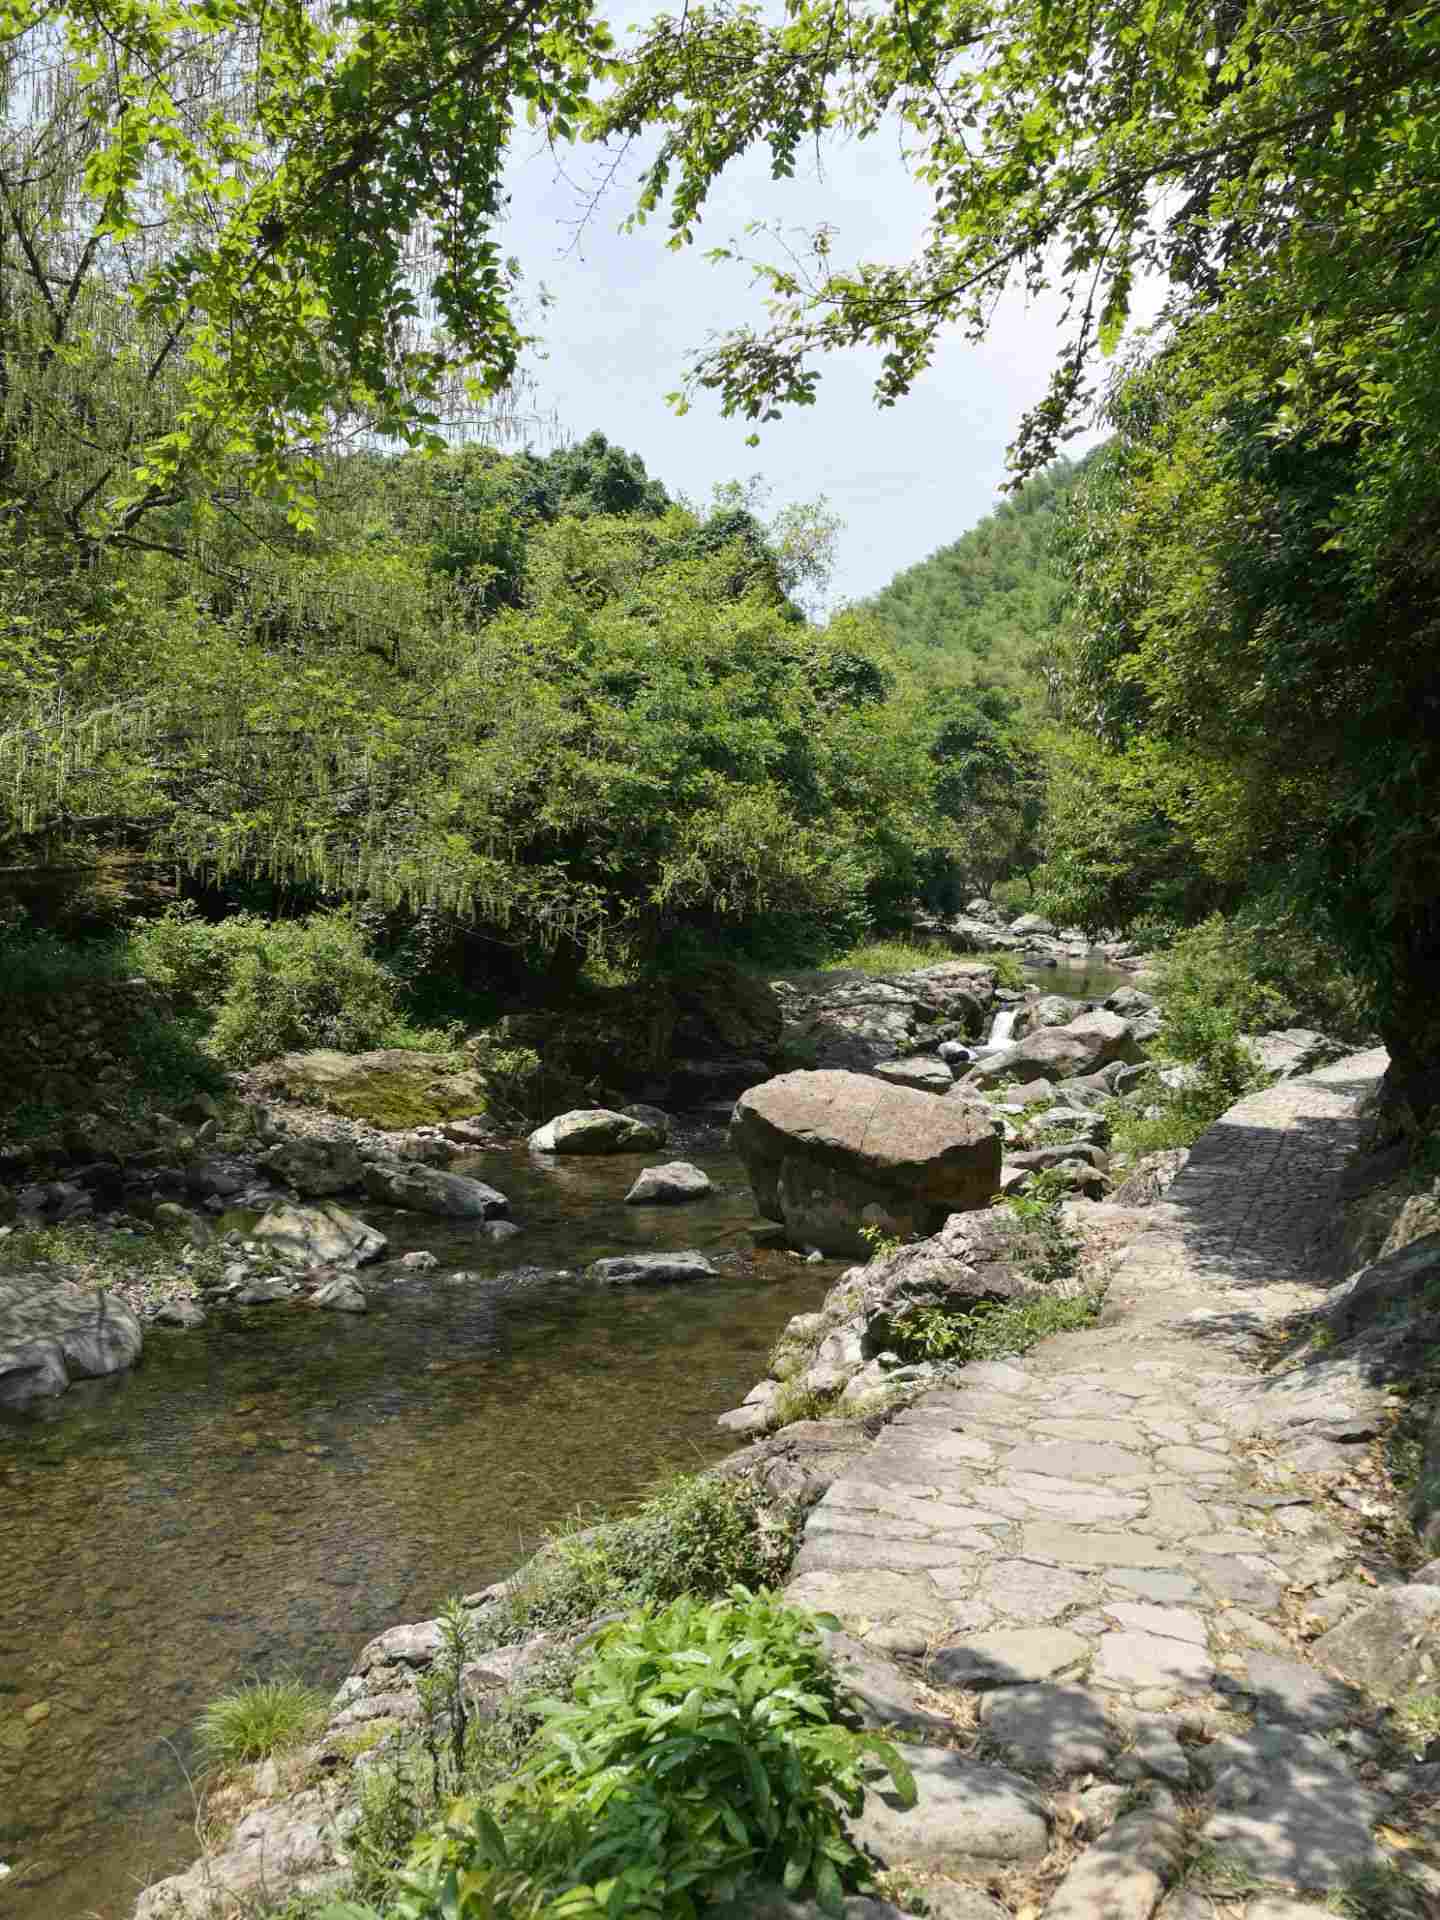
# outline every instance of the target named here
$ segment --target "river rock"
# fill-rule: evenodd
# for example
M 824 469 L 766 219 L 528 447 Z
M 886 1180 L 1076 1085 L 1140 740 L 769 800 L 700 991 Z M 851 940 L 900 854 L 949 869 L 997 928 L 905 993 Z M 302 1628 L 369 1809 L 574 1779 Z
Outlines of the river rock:
M 324 1282 L 311 1296 L 310 1305 L 316 1308 L 348 1313 L 363 1314 L 369 1309 L 365 1293 L 352 1274 L 338 1274 Z
M 1042 1030 L 1069 1025 L 1076 1017 L 1076 1003 L 1074 999 L 1058 994 L 1046 994 L 1018 1009 L 1016 1025 L 1014 1030 L 1017 1040 Z
M 329 1199 L 306 1204 L 281 1203 L 271 1207 L 252 1230 L 252 1237 L 281 1258 L 297 1266 L 326 1265 L 340 1267 L 355 1266 L 380 1256 L 388 1245 L 386 1237 Z
M 965 1084 L 986 1088 L 1008 1078 L 1023 1083 L 1045 1078 L 1057 1081 L 1089 1076 L 1115 1063 L 1135 1063 L 1144 1056 L 1126 1021 L 1114 1014 L 1098 1009 L 1064 1025 L 1035 1032 L 1017 1044 L 983 1060 L 967 1077 Z
M 304 1197 L 329 1196 L 361 1185 L 364 1169 L 358 1152 L 349 1140 L 293 1135 L 285 1138 L 262 1155 L 262 1163 Z
M 890 1084 L 912 1088 L 924 1092 L 946 1094 L 955 1082 L 950 1067 L 944 1059 L 914 1056 L 908 1058 L 882 1062 L 874 1068 L 874 1076 Z
M 187 1330 L 197 1329 L 207 1324 L 207 1316 L 203 1308 L 194 1300 L 182 1297 L 167 1301 L 160 1306 L 154 1316 L 156 1324 Z
M 712 1185 L 707 1175 L 691 1163 L 676 1161 L 643 1169 L 625 1197 L 625 1204 L 672 1204 L 703 1197 L 712 1191 Z
M 345 1850 L 323 1793 L 312 1789 L 246 1814 L 221 1851 L 205 1855 L 183 1873 L 158 1881 L 140 1894 L 133 1920 L 219 1920 L 220 1916 L 253 1911 L 285 1899 L 286 1895 L 336 1893 L 349 1877 L 339 1866 Z
M 652 1126 L 617 1111 L 597 1108 L 571 1110 L 550 1120 L 531 1133 L 528 1144 L 533 1151 L 560 1154 L 599 1154 L 644 1150 L 663 1144 L 663 1138 Z
M 594 1262 L 587 1270 L 587 1277 L 606 1285 L 670 1283 L 714 1278 L 718 1277 L 717 1269 L 707 1257 L 695 1250 L 671 1252 L 653 1252 L 609 1257 Z
M 992 1116 L 975 1106 L 880 1082 L 869 1076 L 837 1071 L 802 1071 L 780 1076 L 741 1096 L 729 1129 L 732 1145 L 746 1165 L 760 1213 L 784 1224 L 792 1244 L 839 1255 L 870 1251 L 861 1230 L 874 1224 L 887 1234 L 929 1234 L 951 1213 L 985 1207 L 998 1189 L 1001 1145 Z
M 1189 1158 L 1189 1150 L 1184 1148 L 1162 1150 L 1144 1156 L 1129 1169 L 1123 1182 L 1114 1191 L 1111 1198 L 1115 1206 L 1140 1207 L 1152 1205 L 1163 1198 Z
M 497 1190 L 469 1176 L 441 1171 L 416 1162 L 402 1163 L 381 1160 L 368 1163 L 364 1169 L 364 1184 L 371 1197 L 390 1205 L 448 1217 L 494 1219 L 508 1213 L 508 1199 Z
M 1027 1298 L 1038 1289 L 1015 1261 L 1019 1223 L 1010 1209 L 987 1209 L 964 1214 L 951 1214 L 937 1234 L 921 1242 L 893 1250 L 843 1278 L 838 1287 L 850 1290 L 853 1301 L 850 1323 L 860 1331 L 860 1351 L 867 1358 L 886 1352 L 895 1342 L 895 1321 L 919 1306 L 959 1307 L 984 1300 L 1001 1302 Z
M 671 1117 L 661 1108 L 642 1102 L 634 1102 L 618 1108 L 624 1116 L 650 1128 L 656 1136 L 658 1145 L 667 1141 L 671 1124 Z
M 1040 914 L 1032 913 L 1022 915 L 1011 922 L 1009 930 L 1012 935 L 1022 936 L 1033 935 L 1055 935 L 1056 929 L 1055 924 Z
M 0 1405 L 15 1407 L 60 1393 L 74 1379 L 104 1376 L 130 1367 L 140 1356 L 144 1342 L 140 1322 L 120 1297 L 40 1274 L 13 1274 L 0 1278 Z

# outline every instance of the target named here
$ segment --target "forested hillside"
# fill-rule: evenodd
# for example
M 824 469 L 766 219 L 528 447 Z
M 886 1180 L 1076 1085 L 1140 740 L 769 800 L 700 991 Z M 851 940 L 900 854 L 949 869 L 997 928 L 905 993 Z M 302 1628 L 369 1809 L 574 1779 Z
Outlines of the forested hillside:
M 902 572 L 866 604 L 883 625 L 908 663 L 930 683 L 1003 690 L 1032 714 L 1055 711 L 1060 609 L 1064 580 L 1053 542 L 1057 520 L 1085 466 L 1062 459 L 948 546 Z

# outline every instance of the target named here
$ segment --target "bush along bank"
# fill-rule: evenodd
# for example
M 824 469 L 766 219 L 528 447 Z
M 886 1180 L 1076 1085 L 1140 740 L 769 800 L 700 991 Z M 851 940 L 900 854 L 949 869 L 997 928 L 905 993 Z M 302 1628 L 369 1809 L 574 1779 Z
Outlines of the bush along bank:
M 492 1914 L 693 1913 L 761 1881 L 834 1908 L 870 1871 L 842 1823 L 859 1810 L 865 1781 L 886 1778 L 907 1803 L 914 1792 L 901 1756 L 865 1726 L 825 1652 L 821 1634 L 838 1624 L 785 1605 L 772 1591 L 790 1568 L 806 1506 L 829 1480 L 822 1473 L 797 1490 L 779 1457 L 727 1463 L 726 1471 L 671 1480 L 629 1515 L 555 1535 L 507 1582 L 451 1602 L 437 1619 L 392 1629 L 369 1644 L 326 1713 L 295 1683 L 245 1687 L 211 1705 L 200 1729 L 216 1767 L 206 1787 L 206 1856 L 140 1896 L 136 1920 L 200 1920 L 222 1912 L 399 1920 L 475 1920 Z

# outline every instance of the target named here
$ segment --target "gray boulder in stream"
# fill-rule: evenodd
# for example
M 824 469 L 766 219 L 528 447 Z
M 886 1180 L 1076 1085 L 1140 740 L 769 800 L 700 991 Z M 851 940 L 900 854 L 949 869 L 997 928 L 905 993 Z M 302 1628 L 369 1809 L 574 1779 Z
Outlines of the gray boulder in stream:
M 532 1132 L 527 1143 L 533 1151 L 561 1154 L 598 1154 L 644 1150 L 663 1144 L 664 1135 L 647 1122 L 610 1109 L 576 1109 L 557 1116 Z
M 117 1296 L 37 1274 L 16 1274 L 0 1279 L 0 1406 L 17 1407 L 64 1392 L 73 1379 L 97 1377 L 124 1370 L 138 1360 L 144 1343 L 140 1323 L 128 1305 Z
M 626 1205 L 655 1204 L 675 1204 L 703 1197 L 712 1192 L 712 1184 L 704 1171 L 688 1162 L 676 1161 L 643 1169 L 625 1197 Z
M 587 1271 L 588 1278 L 607 1285 L 671 1283 L 718 1278 L 717 1269 L 707 1257 L 695 1250 L 672 1252 L 655 1252 L 609 1257 L 594 1262 Z
M 350 1267 L 377 1257 L 388 1247 L 385 1236 L 329 1199 L 305 1205 L 278 1204 L 270 1208 L 253 1229 L 253 1238 L 292 1265 Z
M 403 1163 L 378 1159 L 364 1166 L 364 1184 L 371 1197 L 386 1204 L 447 1217 L 493 1219 L 507 1214 L 509 1202 L 501 1192 L 469 1176 L 446 1172 L 415 1162 Z
M 964 1080 L 967 1087 L 989 1088 L 1006 1079 L 1026 1084 L 1043 1078 L 1059 1082 L 1089 1075 L 1117 1063 L 1139 1063 L 1145 1056 L 1128 1023 L 1117 1015 L 1098 1009 L 1064 1025 L 1045 1028 L 1032 1033 L 1019 1043 L 987 1056 Z

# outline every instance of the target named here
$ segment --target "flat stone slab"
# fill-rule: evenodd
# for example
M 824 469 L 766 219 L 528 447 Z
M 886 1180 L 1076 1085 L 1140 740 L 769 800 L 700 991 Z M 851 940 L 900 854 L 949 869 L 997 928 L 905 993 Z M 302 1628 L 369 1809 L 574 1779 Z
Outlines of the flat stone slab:
M 787 1584 L 786 1597 L 792 1604 L 834 1614 L 862 1641 L 899 1652 L 923 1652 L 929 1642 L 948 1627 L 949 1620 L 943 1603 L 925 1573 L 908 1574 L 877 1569 L 854 1568 L 849 1571 L 819 1569 L 799 1575 Z
M 1100 1589 L 1094 1576 L 1031 1561 L 1009 1557 L 991 1562 L 980 1573 L 975 1592 L 1016 1625 L 1037 1625 L 1054 1620 L 1074 1607 L 1096 1604 Z
M 1057 1443 L 1015 1447 L 1005 1460 L 1006 1469 L 1013 1474 L 1025 1472 L 1084 1481 L 1106 1481 L 1143 1473 L 1148 1465 L 1144 1456 L 1118 1447 L 1083 1443 Z
M 1153 1688 L 1198 1692 L 1213 1684 L 1214 1668 L 1205 1648 L 1190 1641 L 1124 1629 L 1106 1634 L 1101 1638 L 1092 1677 L 1096 1683 L 1131 1691 Z
M 1383 1810 L 1382 1796 L 1362 1785 L 1337 1753 L 1318 1737 L 1284 1727 L 1221 1737 L 1206 1751 L 1218 1810 L 1207 1823 L 1201 1836 L 1223 1856 L 1259 1878 L 1312 1889 L 1335 1887 L 1378 1857 L 1371 1829 Z
M 1127 1629 L 1179 1639 L 1204 1647 L 1207 1639 L 1206 1623 L 1198 1613 L 1180 1606 L 1165 1606 L 1139 1602 L 1116 1602 L 1107 1604 L 1105 1611 Z
M 1256 1698 L 1256 1716 L 1262 1721 L 1279 1722 L 1319 1734 L 1352 1720 L 1362 1703 L 1361 1697 L 1353 1688 L 1310 1665 L 1257 1650 L 1246 1655 L 1246 1687 Z
M 1107 1576 L 1107 1584 L 1113 1589 L 1120 1589 L 1152 1601 L 1175 1604 L 1201 1601 L 1204 1597 L 1202 1589 L 1185 1573 L 1147 1569 L 1123 1569 Z
M 1206 1587 L 1217 1597 L 1229 1603 L 1268 1612 L 1278 1609 L 1281 1599 L 1281 1589 L 1275 1577 L 1265 1569 L 1246 1564 L 1246 1558 L 1196 1554 L 1189 1557 L 1188 1563 Z
M 939 1648 L 931 1659 L 930 1672 L 938 1685 L 964 1688 L 1013 1686 L 1046 1679 L 1078 1665 L 1090 1655 L 1090 1644 L 1076 1633 L 1055 1627 L 1011 1628 L 969 1636 L 959 1643 Z
M 927 1738 L 940 1739 L 953 1731 L 953 1722 L 917 1703 L 913 1683 L 890 1661 L 847 1634 L 832 1632 L 826 1635 L 826 1651 L 836 1672 L 858 1700 L 864 1724 L 875 1729 L 892 1729 L 923 1741 Z
M 863 1811 L 851 1825 L 854 1838 L 887 1865 L 957 1869 L 972 1861 L 1023 1861 L 1041 1858 L 1050 1844 L 1047 1804 L 1033 1784 L 1018 1774 L 976 1763 L 957 1754 L 924 1747 L 904 1746 L 900 1750 L 916 1776 L 917 1800 L 913 1808 L 901 1808 L 895 1795 L 871 1791 L 866 1797 Z
M 1136 1535 L 1099 1530 L 1087 1531 L 1057 1523 L 1037 1522 L 1023 1528 L 1023 1552 L 1027 1557 L 1081 1567 L 1171 1567 L 1180 1563 L 1182 1557 L 1176 1549 Z
M 1099 1698 L 1082 1686 L 1034 1685 L 997 1689 L 986 1696 L 980 1714 L 988 1736 L 1010 1763 L 1025 1770 L 1062 1776 L 1105 1768 L 1114 1738 Z

